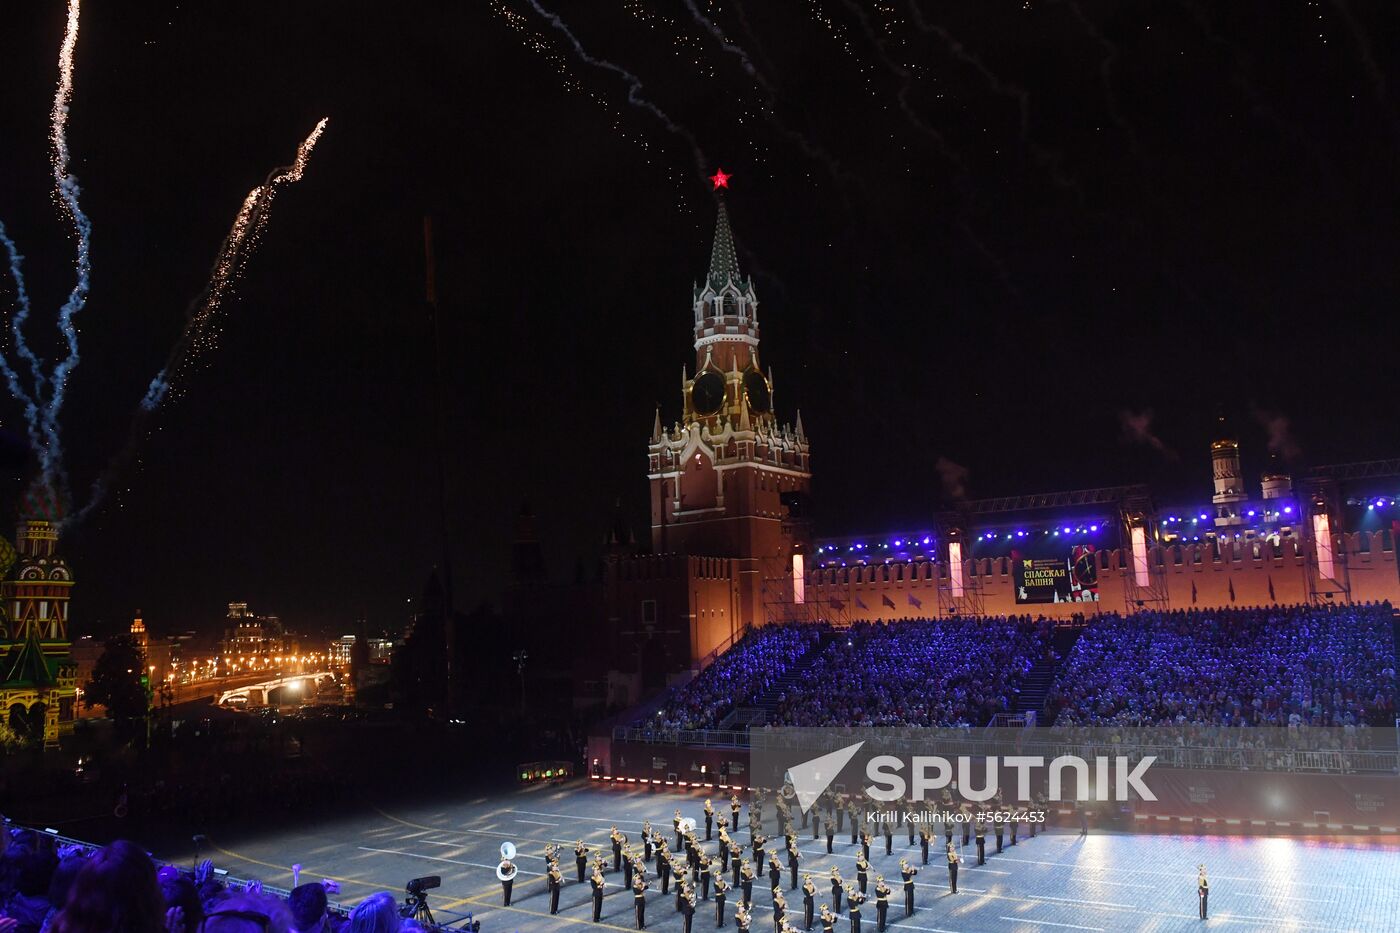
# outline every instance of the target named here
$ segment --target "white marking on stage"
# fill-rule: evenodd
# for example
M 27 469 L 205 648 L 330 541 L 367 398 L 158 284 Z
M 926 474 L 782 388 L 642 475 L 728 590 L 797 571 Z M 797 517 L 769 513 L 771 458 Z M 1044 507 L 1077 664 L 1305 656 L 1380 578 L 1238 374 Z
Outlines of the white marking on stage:
M 543 826 L 558 826 L 558 823 L 536 821 L 517 818 L 516 817 L 515 822 Z
M 1026 859 L 1002 856 L 1003 860 L 1031 864 L 1044 865 L 1075 870 L 1085 870 L 1103 872 L 1120 872 L 1175 877 L 1185 877 L 1182 872 L 1120 867 L 1111 868 L 1099 865 L 1065 861 L 1053 861 Z M 1265 878 L 1241 876 L 1213 875 L 1215 879 L 1246 882 L 1253 884 L 1274 884 L 1337 888 L 1347 890 L 1369 890 L 1363 887 L 1339 884 L 1291 880 L 1276 880 Z
M 390 854 L 439 862 L 495 870 L 497 866 L 440 857 L 431 856 L 397 850 L 389 850 L 360 846 L 358 850 L 383 854 Z M 532 872 L 517 868 L 520 873 L 531 875 L 539 875 L 542 873 Z
M 1047 921 L 1024 918 L 1017 918 L 1004 916 L 1000 916 L 999 919 L 1017 923 L 1028 923 L 1032 924 L 1091 931 L 1095 931 L 1095 933 L 1104 933 L 1103 928 L 1099 928 Z
M 609 823 L 624 823 L 642 825 L 647 820 L 629 820 L 579 816 L 571 814 L 555 813 L 525 810 L 508 809 L 503 812 L 514 813 L 522 813 L 534 816 L 549 816 L 561 819 L 567 819 Z

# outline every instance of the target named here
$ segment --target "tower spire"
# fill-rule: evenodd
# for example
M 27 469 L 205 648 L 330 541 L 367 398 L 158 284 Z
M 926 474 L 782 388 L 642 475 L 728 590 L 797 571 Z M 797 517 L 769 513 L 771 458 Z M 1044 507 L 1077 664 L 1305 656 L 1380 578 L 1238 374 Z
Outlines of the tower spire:
M 718 204 L 718 214 L 708 276 L 709 284 L 717 290 L 722 288 L 731 278 L 737 286 L 740 281 L 740 273 L 726 206 L 722 197 Z

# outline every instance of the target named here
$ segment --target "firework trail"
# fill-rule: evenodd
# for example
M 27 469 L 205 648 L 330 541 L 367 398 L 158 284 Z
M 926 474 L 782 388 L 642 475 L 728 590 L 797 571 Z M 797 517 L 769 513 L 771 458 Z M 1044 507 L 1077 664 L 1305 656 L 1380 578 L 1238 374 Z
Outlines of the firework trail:
M 900 80 L 900 86 L 896 94 L 896 99 L 901 110 L 912 125 L 933 142 L 938 152 L 961 171 L 965 173 L 968 167 L 966 160 L 952 146 L 945 135 L 926 120 L 917 114 L 908 99 L 913 80 L 913 74 L 909 69 L 896 63 L 889 55 L 886 49 L 886 40 L 877 35 L 872 26 L 866 11 L 853 0 L 843 0 L 843 4 L 855 16 L 868 40 L 887 69 Z
M 1336 177 L 1327 158 L 1311 138 L 1297 126 L 1284 120 L 1267 102 L 1265 95 L 1254 82 L 1239 47 L 1224 36 L 1216 29 L 1207 11 L 1193 0 L 1180 0 L 1182 6 L 1205 38 L 1212 44 L 1228 53 L 1232 61 L 1231 81 L 1249 105 L 1252 113 L 1273 128 L 1282 138 L 1292 142 L 1306 153 L 1319 175 L 1333 181 Z
M 16 311 L 12 318 L 12 331 L 16 351 L 29 362 L 35 384 L 37 395 L 42 385 L 43 373 L 41 363 L 27 347 L 22 334 L 21 325 L 30 312 L 30 302 L 22 269 L 22 256 L 13 240 L 9 237 L 4 224 L 0 221 L 0 242 L 5 248 L 8 257 L 10 274 L 15 284 L 15 297 Z M 17 372 L 13 369 L 6 357 L 0 352 L 0 370 L 12 395 L 24 405 L 26 422 L 31 445 L 35 450 L 41 446 L 38 403 L 24 387 Z
M 626 69 L 610 61 L 590 55 L 562 18 L 546 10 L 535 0 L 526 0 L 535 12 L 547 21 L 568 40 L 578 58 L 592 67 L 615 74 L 621 78 L 628 87 L 627 100 L 634 106 L 647 111 L 661 121 L 667 131 L 684 139 L 691 148 L 698 176 L 702 183 L 706 181 L 708 174 L 707 162 L 693 133 L 675 122 L 658 106 L 643 96 L 643 83 L 638 77 Z
M 1082 205 L 1087 199 L 1081 184 L 1064 171 L 1062 154 L 1030 139 L 1029 93 L 1016 83 L 1004 80 L 989 68 L 979 56 L 970 50 L 943 26 L 926 20 L 917 0 L 909 0 L 912 22 L 921 32 L 936 36 L 953 59 L 974 69 L 983 79 L 994 93 L 1014 101 L 1018 107 L 1020 140 L 1027 148 L 1034 162 L 1047 173 L 1056 186 L 1073 193 Z
M 74 77 L 73 58 L 78 37 L 80 8 L 79 0 L 70 0 L 66 27 L 59 57 L 59 79 L 51 111 L 51 159 L 56 193 L 77 233 L 77 250 L 74 287 L 58 313 L 58 326 L 67 344 L 67 355 L 55 365 L 50 381 L 50 393 L 41 408 L 45 443 L 40 449 L 40 461 L 46 484 L 50 489 L 66 487 L 67 479 L 63 472 L 61 438 L 58 420 L 65 399 L 68 376 L 80 362 L 78 336 L 73 319 L 85 305 L 90 287 L 90 255 L 91 223 L 79 205 L 80 186 L 68 169 L 70 156 L 66 134 Z
M 684 0 L 684 4 L 696 22 L 714 37 L 725 52 L 738 58 L 742 68 L 761 88 L 767 99 L 763 110 L 765 118 L 787 139 L 798 147 L 807 157 L 822 164 L 837 182 L 858 183 L 857 179 L 845 172 L 833 155 L 781 121 L 777 115 L 777 90 L 770 80 L 756 67 L 747 52 L 740 46 L 729 41 L 717 24 L 702 13 L 693 0 Z M 842 191 L 844 196 L 844 188 L 837 188 Z
M 1142 163 L 1144 155 L 1136 132 L 1123 116 L 1113 86 L 1113 76 L 1116 65 L 1121 56 L 1121 49 L 1106 36 L 1086 15 L 1077 0 L 1063 0 L 1072 16 L 1085 32 L 1100 48 L 1103 53 L 1099 65 L 1100 78 L 1108 114 L 1120 131 L 1124 134 L 1135 157 Z
M 206 287 L 189 305 L 186 312 L 186 325 L 168 354 L 165 364 L 152 380 L 131 421 L 126 444 L 93 484 L 89 500 L 71 519 L 72 525 L 81 522 L 104 500 L 112 480 L 132 459 L 143 437 L 150 418 L 169 395 L 174 380 L 199 354 L 213 348 L 218 315 L 256 247 L 269 218 L 271 206 L 279 187 L 301 181 L 313 150 L 329 120 L 323 117 L 300 146 L 292 164 L 271 170 L 262 184 L 249 191 L 219 248 Z
M 755 51 L 757 57 L 761 59 L 769 73 L 776 75 L 777 69 L 771 58 L 766 53 L 749 21 L 744 7 L 740 0 L 734 0 L 733 7 L 737 20 Z
M 261 233 L 267 222 L 275 195 L 282 185 L 300 182 L 312 152 L 329 120 L 323 117 L 298 148 L 293 164 L 272 170 L 262 184 L 252 189 L 245 198 L 228 233 L 221 244 L 206 289 L 189 304 L 186 327 L 169 353 L 166 363 L 152 381 L 140 404 L 141 409 L 148 412 L 157 408 L 169 392 L 174 374 L 194 356 L 212 347 L 212 330 L 223 304 L 256 247 Z

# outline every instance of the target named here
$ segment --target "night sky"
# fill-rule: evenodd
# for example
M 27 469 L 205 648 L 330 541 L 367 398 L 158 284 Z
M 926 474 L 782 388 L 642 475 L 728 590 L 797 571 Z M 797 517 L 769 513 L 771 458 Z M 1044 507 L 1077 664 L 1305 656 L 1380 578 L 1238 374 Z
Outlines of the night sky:
M 304 631 L 343 631 L 362 613 L 377 627 L 398 627 L 436 558 L 433 335 L 423 297 L 422 214 L 437 222 L 451 524 L 460 607 L 500 595 L 517 510 L 532 505 L 555 578 L 592 566 L 618 497 L 645 536 L 645 443 L 658 402 L 668 423 L 679 415 L 681 366 L 692 365 L 690 285 L 706 271 L 715 205 L 700 168 L 734 173 L 728 200 L 744 270 L 754 275 L 779 414 L 801 411 L 813 448 L 819 532 L 919 526 L 948 499 L 938 459 L 966 467 L 965 494 L 982 496 L 1148 480 L 1167 498 L 1208 493 L 1211 422 L 1222 404 L 1240 429 L 1252 483 L 1273 447 L 1295 467 L 1397 454 L 1394 313 L 1400 298 L 1400 53 L 1394 4 L 1358 2 L 1019 2 L 693 1 L 721 41 L 679 0 L 549 0 L 590 55 L 634 74 L 651 109 L 629 104 L 627 76 L 580 61 L 567 38 L 523 0 L 450 4 L 197 2 L 87 5 L 82 23 L 69 142 L 95 232 L 93 288 L 65 419 L 70 471 L 80 495 L 126 438 L 128 418 L 175 337 L 240 201 L 326 114 L 331 120 L 303 182 L 280 193 L 263 243 L 224 314 L 220 347 L 200 358 L 111 497 L 65 544 L 77 576 L 74 632 L 110 633 L 141 608 L 153 630 L 214 629 L 228 600 L 244 600 Z M 64 5 L 11 4 L 0 40 L 0 215 L 25 252 L 36 306 L 30 341 L 54 354 L 53 312 L 70 283 L 71 246 L 50 202 L 46 137 Z M 6 399 L 0 425 L 22 437 L 22 411 Z M 9 515 L 21 484 L 17 472 L 0 492 Z

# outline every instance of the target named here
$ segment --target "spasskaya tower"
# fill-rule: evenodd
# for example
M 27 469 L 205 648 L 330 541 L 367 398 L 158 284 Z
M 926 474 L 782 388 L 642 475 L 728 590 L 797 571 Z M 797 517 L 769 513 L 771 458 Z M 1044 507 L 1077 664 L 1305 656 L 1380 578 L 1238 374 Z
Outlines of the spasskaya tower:
M 707 275 L 691 292 L 695 361 L 682 369 L 680 418 L 667 427 L 658 408 L 648 448 L 653 552 L 729 558 L 738 564 L 742 613 L 752 623 L 764 622 L 761 576 L 776 577 L 793 572 L 792 554 L 804 552 L 807 535 L 801 522 L 802 502 L 811 490 L 810 452 L 799 411 L 792 424 L 780 423 L 776 414 L 773 372 L 761 363 L 759 302 L 752 281 L 741 274 L 726 206 L 721 198 Z M 715 175 L 716 188 L 727 187 L 728 175 Z

